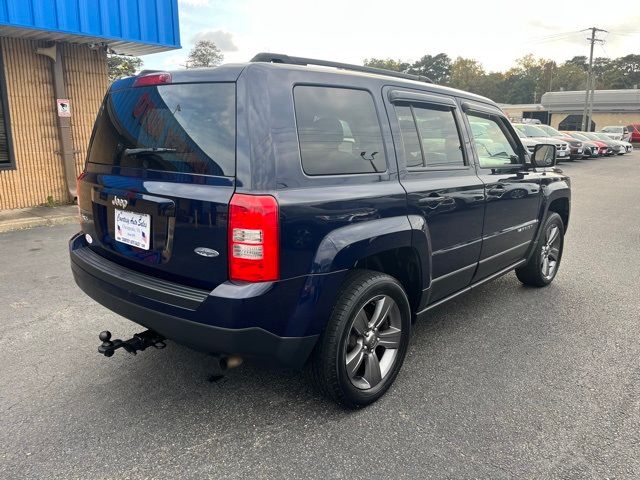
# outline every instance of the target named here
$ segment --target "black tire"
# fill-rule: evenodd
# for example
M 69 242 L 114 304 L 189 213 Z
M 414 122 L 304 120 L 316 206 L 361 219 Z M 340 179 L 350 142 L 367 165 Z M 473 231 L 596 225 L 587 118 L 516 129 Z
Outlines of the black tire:
M 564 225 L 562 219 L 558 213 L 553 212 L 549 212 L 543 225 L 540 230 L 537 244 L 535 249 L 527 263 L 516 270 L 517 277 L 523 284 L 536 287 L 543 287 L 549 285 L 555 277 L 560 266 L 564 243 Z M 554 242 L 551 247 L 548 245 L 549 235 L 556 227 L 558 232 L 557 243 Z M 545 251 L 547 259 L 547 268 L 546 272 L 551 274 L 545 274 Z M 555 264 L 552 270 L 547 269 L 554 260 Z M 555 247 L 558 252 L 553 252 Z
M 401 284 L 391 276 L 379 272 L 364 270 L 354 270 L 348 274 L 342 285 L 341 293 L 334 306 L 331 316 L 314 352 L 311 364 L 311 373 L 313 384 L 327 397 L 348 408 L 359 408 L 375 402 L 387 391 L 396 378 L 404 360 L 409 343 L 411 328 L 411 317 L 409 301 Z M 392 355 L 391 361 L 386 363 L 387 371 L 374 387 L 356 387 L 357 374 L 350 376 L 347 371 L 348 350 L 356 333 L 356 317 L 367 311 L 376 310 L 370 315 L 373 321 L 380 299 L 387 303 L 390 298 L 398 308 L 377 317 L 386 316 L 379 331 L 375 330 L 376 337 L 369 344 L 357 343 L 365 351 L 361 365 L 363 373 L 361 379 L 366 377 L 365 368 L 369 368 L 369 359 L 379 355 Z M 394 331 L 397 348 L 388 350 L 380 340 L 391 327 L 387 326 L 388 330 L 384 330 L 384 324 L 391 325 L 392 320 L 400 328 L 398 333 Z M 367 333 L 372 333 L 368 317 L 364 317 Z M 383 362 L 376 361 L 379 374 Z M 370 385 L 365 379 L 361 382 Z M 360 336 L 358 342 L 364 339 Z

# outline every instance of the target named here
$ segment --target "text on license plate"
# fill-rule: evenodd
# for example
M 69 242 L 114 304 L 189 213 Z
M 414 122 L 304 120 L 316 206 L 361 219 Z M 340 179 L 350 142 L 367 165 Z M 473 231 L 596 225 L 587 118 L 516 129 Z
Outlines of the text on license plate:
M 151 230 L 150 226 L 151 220 L 150 215 L 141 213 L 131 212 L 115 209 L 115 237 L 116 241 L 146 250 L 150 249 L 150 234 Z

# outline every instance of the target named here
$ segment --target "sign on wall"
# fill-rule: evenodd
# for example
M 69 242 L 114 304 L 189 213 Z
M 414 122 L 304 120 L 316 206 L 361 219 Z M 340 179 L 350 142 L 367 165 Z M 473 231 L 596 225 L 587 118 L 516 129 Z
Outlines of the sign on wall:
M 57 108 L 58 116 L 61 117 L 71 117 L 70 100 L 68 99 L 57 99 Z

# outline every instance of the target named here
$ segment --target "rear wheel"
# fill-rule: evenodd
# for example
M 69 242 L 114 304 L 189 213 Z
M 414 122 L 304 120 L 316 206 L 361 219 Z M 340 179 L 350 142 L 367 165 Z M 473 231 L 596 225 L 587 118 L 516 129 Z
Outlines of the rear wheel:
M 529 261 L 522 267 L 516 269 L 516 274 L 519 280 L 524 284 L 538 287 L 542 287 L 551 283 L 555 277 L 559 268 L 562 255 L 564 240 L 564 225 L 562 219 L 558 213 L 553 212 L 549 212 L 540 233 L 537 245 Z
M 315 385 L 326 395 L 341 404 L 350 408 L 358 408 L 374 402 L 386 392 L 395 379 L 401 367 L 408 347 L 411 325 L 410 308 L 406 294 L 400 283 L 392 277 L 382 273 L 362 270 L 349 273 L 343 285 L 342 292 L 335 305 L 331 317 L 315 351 L 312 363 L 312 373 Z

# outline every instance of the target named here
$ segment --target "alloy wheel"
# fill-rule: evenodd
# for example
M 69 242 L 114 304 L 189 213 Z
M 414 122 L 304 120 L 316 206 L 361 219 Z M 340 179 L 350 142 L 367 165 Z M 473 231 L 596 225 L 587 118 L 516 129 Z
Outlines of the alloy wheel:
M 545 233 L 545 238 L 541 253 L 541 272 L 543 277 L 547 280 L 551 280 L 555 275 L 560 257 L 560 249 L 561 241 L 560 230 L 558 226 L 554 224 L 550 224 Z
M 364 390 L 373 388 L 381 382 L 391 372 L 396 360 L 401 343 L 402 335 L 402 326 L 400 309 L 394 300 L 388 295 L 378 295 L 367 301 L 355 316 L 350 328 L 349 335 L 345 345 L 344 359 L 347 375 L 351 382 L 356 388 Z

